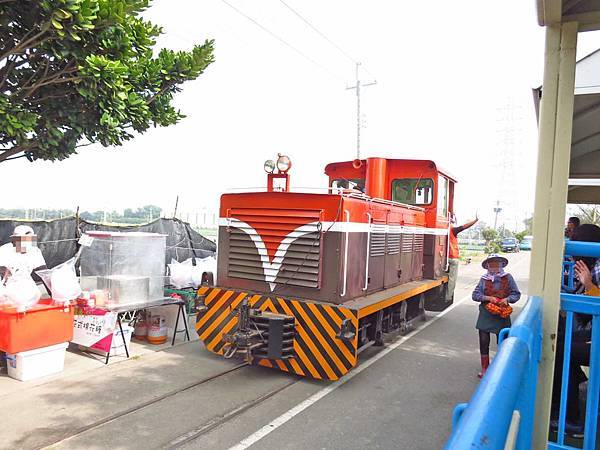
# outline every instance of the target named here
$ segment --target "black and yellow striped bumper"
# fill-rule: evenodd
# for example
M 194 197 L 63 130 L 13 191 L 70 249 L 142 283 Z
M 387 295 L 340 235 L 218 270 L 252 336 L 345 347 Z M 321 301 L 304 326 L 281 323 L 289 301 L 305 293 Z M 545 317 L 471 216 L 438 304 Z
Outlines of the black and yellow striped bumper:
M 283 360 L 261 359 L 255 362 L 260 365 L 277 369 L 303 376 L 308 376 L 318 379 L 337 380 L 355 366 L 357 361 L 358 323 L 358 313 L 342 306 L 249 293 L 240 291 L 223 289 L 216 287 L 200 287 L 198 294 L 204 296 L 207 309 L 197 317 L 196 331 L 208 350 L 222 355 L 227 344 L 223 339 L 223 335 L 232 331 L 237 323 L 236 309 L 247 296 L 250 306 L 255 309 L 295 317 L 296 336 L 294 342 L 295 358 Z M 350 341 L 336 338 L 344 319 L 349 319 L 355 337 Z

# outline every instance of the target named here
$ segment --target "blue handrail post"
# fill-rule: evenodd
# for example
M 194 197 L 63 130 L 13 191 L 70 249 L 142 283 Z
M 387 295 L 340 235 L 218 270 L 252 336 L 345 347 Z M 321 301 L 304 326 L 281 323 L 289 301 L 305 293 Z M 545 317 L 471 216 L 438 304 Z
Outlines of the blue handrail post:
M 592 333 L 592 341 L 590 355 L 590 375 L 588 383 L 588 387 L 586 419 L 584 437 L 585 435 L 584 446 L 584 450 L 594 450 L 596 447 L 596 439 L 598 420 L 599 399 L 600 391 L 600 368 L 597 366 L 600 361 L 600 316 L 593 316 Z
M 510 332 L 510 328 L 503 328 L 498 335 L 498 347 L 499 349 L 501 345 L 504 340 L 508 337 Z
M 455 407 L 453 411 L 452 418 L 452 427 L 453 431 L 457 427 L 459 422 L 462 415 L 462 414 L 468 405 L 467 403 L 460 403 L 455 406 Z
M 571 342 L 573 318 L 573 312 L 569 311 L 567 315 L 565 331 L 565 338 L 563 356 L 563 373 L 561 387 L 561 392 L 559 412 L 558 443 L 560 445 L 564 445 L 566 419 L 567 397 L 569 380 L 570 366 L 570 358 L 565 356 L 571 355 Z

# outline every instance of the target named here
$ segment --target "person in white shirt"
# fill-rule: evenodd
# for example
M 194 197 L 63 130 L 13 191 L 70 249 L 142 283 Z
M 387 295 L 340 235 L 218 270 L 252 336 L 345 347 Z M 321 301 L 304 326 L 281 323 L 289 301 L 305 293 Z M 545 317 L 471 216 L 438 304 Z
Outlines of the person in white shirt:
M 46 262 L 40 250 L 37 246 L 37 238 L 34 231 L 30 226 L 24 225 L 19 225 L 14 229 L 10 242 L 0 246 L 0 283 L 3 284 L 13 276 L 20 272 L 31 275 L 34 281 L 41 282 L 41 280 L 33 271 L 46 269 Z M 0 372 L 6 372 L 6 358 L 4 352 L 0 352 Z
M 5 280 L 19 271 L 30 274 L 37 282 L 41 281 L 34 271 L 37 270 L 46 269 L 46 263 L 41 251 L 37 246 L 37 238 L 34 231 L 30 226 L 24 225 L 18 225 L 11 236 L 11 242 L 0 246 L 0 279 Z

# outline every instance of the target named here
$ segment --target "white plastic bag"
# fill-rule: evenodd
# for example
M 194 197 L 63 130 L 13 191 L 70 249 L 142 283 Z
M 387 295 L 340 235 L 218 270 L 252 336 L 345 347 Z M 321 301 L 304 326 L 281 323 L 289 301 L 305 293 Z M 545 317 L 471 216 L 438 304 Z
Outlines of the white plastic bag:
M 4 282 L 4 280 L 0 280 L 0 306 L 9 302 L 6 296 L 6 288 Z
M 82 291 L 80 283 L 76 274 L 75 268 L 76 258 L 74 257 L 59 265 L 51 269 L 47 269 L 36 271 L 36 273 L 44 282 L 49 289 L 53 300 L 58 303 L 67 303 L 77 298 L 81 295 Z
M 41 293 L 30 274 L 22 271 L 17 271 L 8 278 L 5 285 L 4 294 L 7 303 L 9 303 L 16 307 L 17 311 L 20 312 L 24 311 L 35 305 L 41 297 Z
M 175 288 L 180 289 L 192 286 L 192 281 L 191 264 L 180 263 L 173 259 L 172 258 L 171 264 L 168 264 L 169 271 L 170 275 L 170 282 Z
M 216 258 L 212 257 L 209 257 L 201 259 L 196 258 L 196 265 L 192 267 L 192 271 L 191 275 L 193 287 L 197 289 L 202 283 L 204 273 L 211 272 L 214 274 L 216 273 Z

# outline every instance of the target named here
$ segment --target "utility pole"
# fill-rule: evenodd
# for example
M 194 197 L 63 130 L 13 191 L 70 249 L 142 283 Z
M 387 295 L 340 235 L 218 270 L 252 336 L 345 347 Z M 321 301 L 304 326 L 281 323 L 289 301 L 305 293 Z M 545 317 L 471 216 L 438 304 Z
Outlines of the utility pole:
M 173 214 L 173 218 L 176 218 L 178 205 L 179 195 L 177 195 L 175 205 Z
M 360 139 L 361 117 L 360 112 L 361 102 L 360 104 L 361 87 L 371 86 L 377 84 L 376 80 L 368 83 L 362 83 L 360 79 L 360 75 L 359 70 L 361 63 L 356 61 L 356 85 L 345 88 L 348 90 L 356 89 L 357 109 L 357 139 L 356 143 L 357 159 L 360 159 Z
M 499 206 L 501 202 L 497 201 L 497 204 L 495 208 L 494 209 L 495 216 L 494 229 L 497 229 L 497 225 L 498 215 L 502 210 L 503 209 Z

